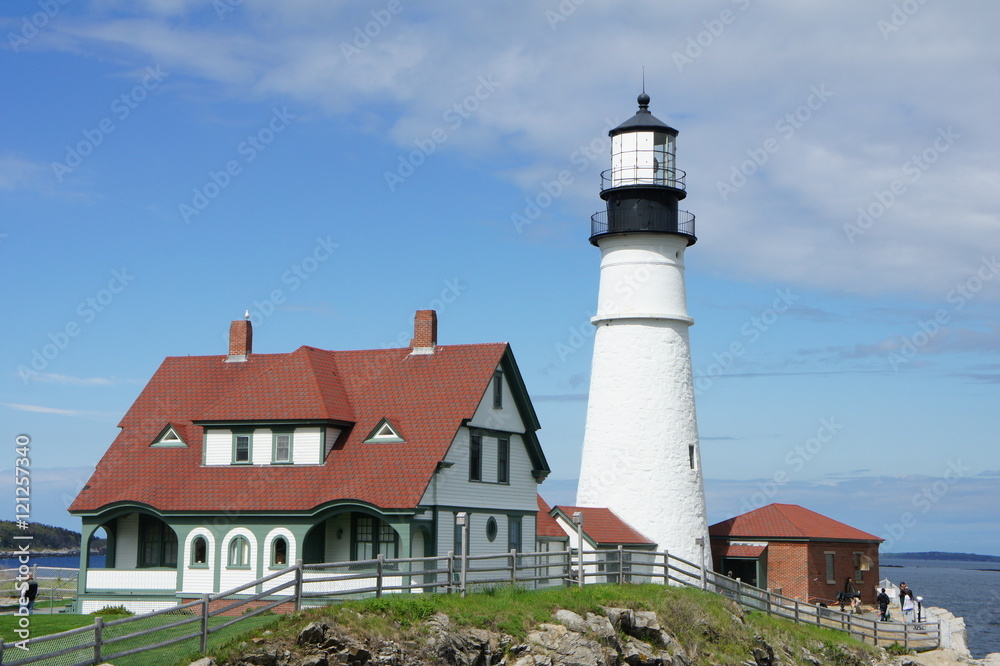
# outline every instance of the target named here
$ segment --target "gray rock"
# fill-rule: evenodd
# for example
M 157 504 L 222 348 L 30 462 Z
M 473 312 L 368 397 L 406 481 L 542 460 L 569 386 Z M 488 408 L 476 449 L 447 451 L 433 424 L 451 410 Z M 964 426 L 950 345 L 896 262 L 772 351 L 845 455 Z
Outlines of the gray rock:
M 576 632 L 585 633 L 588 627 L 587 624 L 580 615 L 568 610 L 561 609 L 556 611 L 553 615 L 556 620 L 572 631 Z
M 328 625 L 315 622 L 312 622 L 301 630 L 297 638 L 297 643 L 302 646 L 309 645 L 314 645 L 322 643 L 326 637 L 326 633 L 329 629 Z
M 563 625 L 541 624 L 527 636 L 528 642 L 532 645 L 535 652 L 551 658 L 553 664 L 564 666 L 610 666 L 618 661 L 618 655 L 586 635 L 571 631 Z
M 300 663 L 300 666 L 328 666 L 329 663 L 327 657 L 323 655 L 313 655 L 303 659 Z
M 588 629 L 596 636 L 598 640 L 620 652 L 622 647 L 618 634 L 611 622 L 607 617 L 597 615 L 593 613 L 587 613 L 586 624 Z
M 191 662 L 189 666 L 216 666 L 216 662 L 214 658 L 210 657 L 204 657 L 204 658 Z
M 251 664 L 255 666 L 277 666 L 278 662 L 278 658 L 274 653 L 264 653 L 246 654 L 241 657 L 241 661 L 247 664 Z

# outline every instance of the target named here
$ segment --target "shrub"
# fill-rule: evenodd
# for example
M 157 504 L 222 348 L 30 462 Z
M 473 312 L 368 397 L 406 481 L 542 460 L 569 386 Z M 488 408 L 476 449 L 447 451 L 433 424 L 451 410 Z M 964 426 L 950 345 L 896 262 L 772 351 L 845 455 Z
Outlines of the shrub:
M 123 605 L 118 605 L 116 606 L 106 606 L 98 610 L 91 612 L 90 615 L 103 617 L 108 616 L 132 616 L 135 614 L 130 611 Z

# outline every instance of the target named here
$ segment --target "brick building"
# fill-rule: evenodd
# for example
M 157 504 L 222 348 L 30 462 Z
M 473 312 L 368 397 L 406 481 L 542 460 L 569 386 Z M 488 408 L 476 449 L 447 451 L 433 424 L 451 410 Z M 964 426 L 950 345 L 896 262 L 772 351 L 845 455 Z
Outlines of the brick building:
M 713 525 L 709 529 L 714 569 L 759 587 L 779 591 L 784 595 L 805 601 L 830 603 L 835 602 L 838 591 L 843 590 L 847 577 L 853 577 L 863 603 L 874 603 L 875 587 L 878 581 L 878 548 L 883 539 L 797 505 L 774 503 Z

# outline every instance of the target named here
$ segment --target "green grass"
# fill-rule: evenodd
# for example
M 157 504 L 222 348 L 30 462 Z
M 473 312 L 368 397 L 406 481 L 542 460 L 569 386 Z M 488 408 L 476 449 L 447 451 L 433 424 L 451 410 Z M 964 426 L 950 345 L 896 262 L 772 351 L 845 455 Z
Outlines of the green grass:
M 126 657 L 113 659 L 116 666 L 170 666 L 189 663 L 200 648 L 200 639 L 196 637 L 172 645 Z M 14 633 L 18 620 L 16 616 L 0 616 L 0 633 L 8 644 L 5 650 L 4 661 L 20 659 L 30 655 L 47 653 L 92 640 L 93 633 L 87 632 L 80 635 L 43 643 L 27 654 L 9 644 L 18 639 Z M 219 648 L 235 640 L 240 641 L 247 637 L 256 635 L 279 620 L 281 616 L 261 614 L 209 635 L 209 649 Z M 94 624 L 94 617 L 87 615 L 32 615 L 30 629 L 32 638 L 58 633 Z M 105 645 L 103 649 L 106 655 L 128 650 L 141 645 L 155 643 L 198 631 L 200 623 L 193 623 L 165 630 L 143 637 L 128 639 Z M 118 626 L 106 627 L 103 634 L 105 639 L 124 635 L 183 619 L 182 615 L 167 614 Z M 53 665 L 75 663 L 92 655 L 92 648 L 85 648 L 45 662 Z M 217 626 L 233 618 L 215 617 L 209 620 L 210 626 Z M 104 620 L 108 622 L 118 618 L 109 617 Z
M 552 613 L 558 609 L 567 609 L 584 616 L 589 612 L 604 614 L 602 606 L 656 611 L 665 630 L 675 637 L 694 664 L 737 664 L 746 661 L 759 636 L 775 647 L 779 644 L 789 644 L 792 654 L 781 652 L 778 656 L 782 663 L 805 664 L 802 647 L 829 664 L 867 664 L 865 657 L 878 654 L 874 649 L 834 630 L 794 623 L 757 612 L 743 612 L 727 599 L 698 590 L 654 585 L 593 585 L 582 588 L 555 588 L 533 591 L 507 586 L 500 586 L 462 598 L 458 595 L 394 595 L 307 610 L 293 616 L 286 616 L 270 628 L 273 633 L 270 639 L 293 650 L 297 633 L 310 621 L 324 622 L 363 640 L 384 640 L 421 644 L 427 637 L 426 620 L 437 611 L 447 614 L 455 627 L 468 626 L 512 635 L 516 644 L 541 622 L 552 622 Z M 247 651 L 238 641 L 211 653 L 222 663 Z

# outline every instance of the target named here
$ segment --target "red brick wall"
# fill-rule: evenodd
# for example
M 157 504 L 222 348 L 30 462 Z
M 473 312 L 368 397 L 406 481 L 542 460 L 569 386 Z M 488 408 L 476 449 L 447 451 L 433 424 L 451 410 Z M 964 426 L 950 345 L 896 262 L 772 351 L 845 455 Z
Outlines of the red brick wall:
M 414 330 L 414 336 L 411 340 L 411 347 L 434 347 L 437 343 L 437 318 L 435 310 L 420 310 L 415 313 Z
M 231 321 L 229 347 L 229 356 L 244 356 L 250 354 L 252 350 L 252 329 L 251 322 L 247 320 Z
M 812 542 L 809 547 L 809 560 L 810 596 L 824 601 L 829 604 L 835 603 L 837 593 L 843 590 L 848 577 L 854 578 L 855 587 L 861 594 L 862 603 L 873 604 L 876 595 L 875 586 L 878 582 L 879 569 L 878 548 L 877 544 L 832 542 Z M 855 553 L 860 553 L 872 559 L 873 565 L 871 571 L 859 572 L 855 571 Z M 826 572 L 826 552 L 834 552 L 834 583 L 827 583 Z
M 810 591 L 808 577 L 806 573 L 808 569 L 808 544 L 804 542 L 799 543 L 791 542 L 770 542 L 767 551 L 767 585 L 769 589 L 781 588 L 782 594 L 787 597 L 800 599 L 806 602 Z
M 269 603 L 274 600 L 256 600 L 239 606 L 233 609 L 221 613 L 222 616 L 238 616 L 242 615 L 251 609 L 259 608 Z M 229 599 L 223 599 L 219 600 L 214 600 L 209 602 L 210 613 L 233 604 L 237 600 Z M 294 612 L 294 598 L 288 601 L 280 604 L 272 609 L 273 612 L 284 614 Z M 183 599 L 179 602 L 183 604 L 195 601 L 200 601 L 200 599 Z M 200 607 L 196 606 L 189 609 L 199 615 L 201 614 Z

